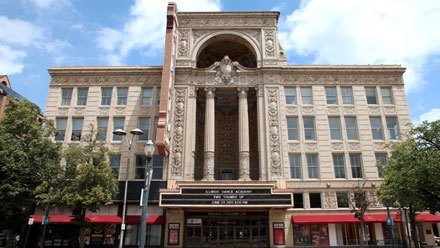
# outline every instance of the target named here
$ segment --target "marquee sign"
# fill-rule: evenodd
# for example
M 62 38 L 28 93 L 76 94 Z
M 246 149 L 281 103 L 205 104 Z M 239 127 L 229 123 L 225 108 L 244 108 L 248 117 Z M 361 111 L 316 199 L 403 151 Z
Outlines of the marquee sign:
M 238 207 L 236 206 L 251 207 L 279 207 L 284 208 L 293 206 L 293 194 L 283 192 L 281 193 L 273 192 L 272 188 L 191 188 L 181 188 L 179 193 L 171 192 L 161 192 L 160 197 L 160 206 L 165 207 L 169 206 L 172 207 L 182 207 L 186 206 L 207 207 L 231 206 Z

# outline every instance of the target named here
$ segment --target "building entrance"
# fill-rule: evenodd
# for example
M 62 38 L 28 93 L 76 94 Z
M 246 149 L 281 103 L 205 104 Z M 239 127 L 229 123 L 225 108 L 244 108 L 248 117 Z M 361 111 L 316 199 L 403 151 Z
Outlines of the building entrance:
M 224 248 L 229 247 L 268 247 L 268 220 L 267 213 L 261 212 L 250 213 L 249 211 L 245 213 L 201 213 L 187 214 L 186 216 L 185 247 L 220 247 Z

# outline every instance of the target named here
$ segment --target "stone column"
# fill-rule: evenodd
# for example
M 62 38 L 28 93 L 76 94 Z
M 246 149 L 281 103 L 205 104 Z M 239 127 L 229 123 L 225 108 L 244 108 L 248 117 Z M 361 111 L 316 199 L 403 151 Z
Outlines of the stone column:
M 210 181 L 215 180 L 214 175 L 214 159 L 215 137 L 215 99 L 214 101 L 215 93 L 215 88 L 205 88 L 206 94 L 206 101 L 205 120 L 205 124 L 204 147 L 204 173 L 203 180 Z
M 247 94 L 248 88 L 238 88 L 239 106 L 239 131 L 238 129 L 239 135 L 239 180 L 246 181 L 250 180 L 250 176 L 249 149 L 249 128 L 248 107 Z

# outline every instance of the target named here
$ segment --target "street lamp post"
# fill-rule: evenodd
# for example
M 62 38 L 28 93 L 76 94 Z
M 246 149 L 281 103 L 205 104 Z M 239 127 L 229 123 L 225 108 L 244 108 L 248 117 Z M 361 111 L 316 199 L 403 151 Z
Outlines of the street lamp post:
M 125 178 L 125 184 L 124 193 L 123 206 L 122 219 L 120 235 L 119 246 L 117 247 L 122 248 L 123 246 L 124 236 L 125 228 L 126 228 L 125 224 L 126 210 L 127 200 L 128 182 L 128 178 L 130 163 L 131 151 L 132 145 L 134 141 L 135 136 L 143 135 L 143 131 L 138 128 L 134 129 L 129 132 L 133 135 L 132 136 L 131 140 L 126 139 L 127 143 L 128 151 L 128 156 L 126 169 Z M 126 137 L 127 133 L 123 130 L 122 129 L 118 129 L 112 132 L 115 135 Z
M 145 146 L 144 150 L 146 157 L 146 166 L 145 181 L 144 186 L 142 190 L 141 198 L 142 214 L 140 228 L 139 242 L 139 246 L 140 248 L 144 248 L 145 247 L 146 239 L 146 221 L 148 217 L 148 202 L 149 192 L 153 171 L 153 169 L 151 165 L 151 160 L 154 154 L 155 148 L 155 147 L 154 143 L 150 140 L 148 140 L 146 145 Z
M 395 246 L 395 241 L 394 226 L 393 228 L 394 223 L 392 217 L 391 219 L 390 212 L 389 208 L 391 204 L 391 202 L 389 201 L 385 201 L 384 203 L 386 207 L 387 211 L 387 219 L 386 223 L 389 228 L 390 231 L 392 236 L 392 247 L 394 248 Z

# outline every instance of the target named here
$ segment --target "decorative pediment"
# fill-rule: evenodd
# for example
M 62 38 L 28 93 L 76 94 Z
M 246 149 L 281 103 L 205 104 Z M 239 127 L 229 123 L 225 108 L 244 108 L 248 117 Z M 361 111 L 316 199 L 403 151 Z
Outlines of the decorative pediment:
M 249 70 L 251 68 L 247 68 L 241 65 L 236 61 L 232 61 L 229 57 L 228 55 L 225 55 L 223 59 L 220 61 L 215 62 L 214 64 L 209 67 L 205 69 L 205 71 L 210 72 L 215 72 L 214 78 L 215 84 L 220 85 L 229 85 L 235 83 L 236 83 L 237 77 L 237 72 Z

